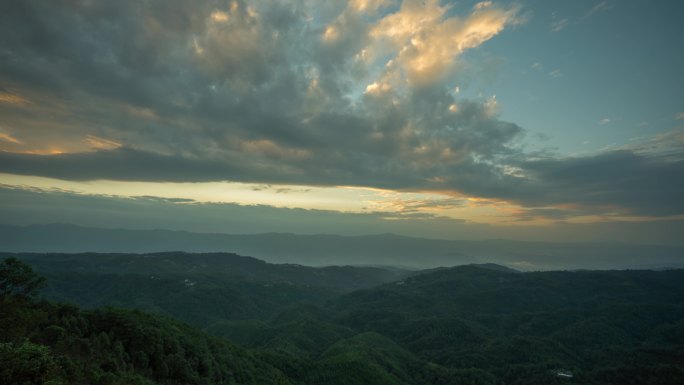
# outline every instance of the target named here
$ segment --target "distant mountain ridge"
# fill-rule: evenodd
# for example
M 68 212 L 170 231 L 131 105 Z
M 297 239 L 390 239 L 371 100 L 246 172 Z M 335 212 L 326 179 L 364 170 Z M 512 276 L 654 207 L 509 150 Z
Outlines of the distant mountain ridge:
M 31 265 L 36 272 L 48 279 L 49 285 L 43 293 L 50 300 L 73 303 L 89 308 L 112 306 L 141 309 L 171 316 L 201 327 L 226 319 L 270 318 L 289 306 L 298 303 L 320 304 L 343 293 L 372 287 L 402 278 L 413 272 L 392 268 L 334 266 L 318 268 L 291 264 L 270 264 L 254 258 L 228 253 L 204 253 L 164 252 L 147 254 L 93 253 L 63 254 L 57 253 L 0 253 L 0 259 L 15 257 Z
M 408 275 L 410 271 L 394 268 L 384 268 L 364 266 L 337 266 L 313 267 L 294 264 L 271 264 L 256 258 L 221 252 L 209 253 L 165 252 L 136 254 L 122 253 L 0 253 L 0 258 L 8 256 L 16 256 L 30 264 L 40 273 L 48 276 L 63 273 L 123 275 L 129 274 L 156 277 L 172 276 L 176 277 L 187 276 L 202 276 L 219 277 L 223 279 L 290 284 L 324 287 L 343 292 L 367 288 L 383 283 L 392 281 Z
M 390 234 L 355 236 L 323 235 L 302 235 L 275 233 L 246 235 L 230 234 L 212 234 L 165 230 L 135 230 L 92 228 L 66 224 L 24 226 L 0 225 L 0 251 L 13 252 L 93 252 L 144 253 L 176 250 L 190 252 L 229 252 L 251 256 L 273 263 L 293 263 L 311 266 L 346 265 L 397 266 L 422 269 L 466 264 L 491 262 L 521 270 L 584 269 L 620 269 L 629 268 L 652 269 L 672 267 L 684 267 L 684 246 L 640 245 L 609 243 L 556 243 L 492 240 L 487 241 L 441 240 L 408 237 Z

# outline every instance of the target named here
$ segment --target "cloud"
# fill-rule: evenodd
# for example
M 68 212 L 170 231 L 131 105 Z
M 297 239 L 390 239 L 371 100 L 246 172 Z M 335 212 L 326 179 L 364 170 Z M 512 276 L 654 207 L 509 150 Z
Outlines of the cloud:
M 684 133 L 680 130 L 660 134 L 644 142 L 586 156 L 562 157 L 552 154 L 539 154 L 535 156 L 520 154 L 507 158 L 510 163 L 507 169 L 500 170 L 497 178 L 482 184 L 483 179 L 459 186 L 461 192 L 469 195 L 509 201 L 531 210 L 532 214 L 549 218 L 557 218 L 589 215 L 606 216 L 676 217 L 684 214 L 684 204 L 680 198 L 684 192 Z M 561 211 L 551 212 L 548 208 Z
M 680 120 L 684 119 L 684 112 L 680 112 L 676 114 L 675 115 L 675 120 Z
M 684 189 L 684 152 L 680 150 L 674 154 L 645 154 L 627 150 L 618 150 L 587 157 L 529 160 L 519 166 L 526 172 L 526 180 L 530 183 L 527 187 L 522 184 L 518 193 L 518 200 L 529 205 L 556 204 L 574 205 L 580 208 L 592 208 L 595 213 L 622 214 L 650 216 L 668 216 L 684 214 L 684 205 L 681 200 Z
M 510 150 L 511 141 L 523 133 L 519 126 L 498 120 L 495 101 L 457 99 L 451 84 L 434 82 L 455 69 L 455 60 L 466 50 L 476 48 L 516 21 L 516 11 L 484 2 L 462 16 L 447 16 L 447 8 L 434 1 L 406 1 L 381 13 L 391 2 L 351 2 L 341 9 L 334 5 L 313 8 L 306 2 L 293 1 L 269 5 L 237 1 L 223 6 L 201 1 L 191 7 L 184 2 L 48 3 L 27 1 L 3 3 L 2 76 L 27 94 L 38 95 L 39 103 L 12 108 L 5 117 L 9 135 L 22 130 L 23 147 L 4 148 L 3 171 L 79 180 L 98 179 L 173 181 L 233 180 L 272 183 L 286 182 L 420 188 L 443 173 L 487 171 L 486 163 Z M 320 38 L 331 25 L 338 33 L 333 42 Z M 380 51 L 396 64 L 388 67 Z M 71 95 L 68 103 L 59 102 L 65 94 Z M 60 154 L 53 158 L 32 154 Z M 409 83 L 398 80 L 404 72 Z M 389 41 L 387 52 L 380 49 Z
M 471 162 L 459 163 L 450 168 L 432 166 L 431 170 L 442 177 L 426 181 L 421 174 L 382 171 L 353 162 L 333 170 L 328 167 L 307 167 L 306 175 L 285 165 L 282 169 L 266 168 L 247 162 L 231 164 L 149 153 L 123 148 L 79 154 L 42 155 L 0 153 L 0 162 L 5 172 L 81 180 L 104 179 L 151 181 L 191 181 L 198 182 L 228 179 L 236 181 L 266 180 L 275 183 L 293 183 L 320 185 L 359 185 L 408 190 L 439 191 L 451 191 L 472 196 L 511 201 L 529 208 L 565 205 L 578 210 L 593 210 L 595 214 L 618 215 L 669 216 L 684 214 L 684 206 L 680 198 L 684 192 L 684 154 L 681 135 L 672 134 L 644 145 L 589 156 L 560 158 L 549 156 L 535 159 L 513 153 L 508 160 L 508 168 L 482 163 Z M 680 140 L 679 145 L 672 144 L 672 140 Z M 409 209 L 412 204 L 404 202 Z
M 608 1 L 601 1 L 591 8 L 583 17 L 583 19 L 586 19 L 591 17 L 597 14 L 605 12 L 613 8 L 613 4 Z
M 555 79 L 562 77 L 563 75 L 562 71 L 558 70 L 560 69 L 556 69 L 550 72 L 549 71 L 549 76 Z
M 86 135 L 85 141 L 90 144 L 91 148 L 98 149 L 113 149 L 121 147 L 121 143 L 115 141 L 102 138 L 92 135 Z
M 109 150 L 103 149 L 90 152 L 65 153 L 54 156 L 0 152 L 0 169 L 5 172 L 29 175 L 47 176 L 75 180 L 109 179 L 118 180 L 181 181 L 209 181 L 218 180 L 325 185 L 354 185 L 390 188 L 423 188 L 432 184 L 439 189 L 439 176 L 476 173 L 483 177 L 493 172 L 488 162 L 510 151 L 509 144 L 522 130 L 516 125 L 495 120 L 496 104 L 494 100 L 482 104 L 465 101 L 460 102 L 457 112 L 448 111 L 453 102 L 449 94 L 440 93 L 424 93 L 414 107 L 400 111 L 388 100 L 374 100 L 381 114 L 376 117 L 379 127 L 368 127 L 371 123 L 357 117 L 326 113 L 313 118 L 307 126 L 317 126 L 310 137 L 303 137 L 304 143 L 299 143 L 292 137 L 251 140 L 233 137 L 227 147 L 216 153 L 180 152 L 156 152 L 123 146 Z
M 608 11 L 613 8 L 613 4 L 609 1 L 601 1 L 597 3 L 590 9 L 581 17 L 579 18 L 578 23 L 583 21 L 599 14 L 604 13 Z M 557 14 L 554 12 L 552 15 L 552 19 L 550 25 L 550 30 L 553 32 L 559 32 L 565 29 L 573 23 L 569 18 L 563 18 L 561 19 L 557 18 Z
M 358 234 L 393 232 L 416 236 L 446 236 L 456 228 L 463 228 L 462 234 L 475 235 L 488 225 L 474 225 L 470 228 L 461 220 L 451 219 L 418 212 L 385 212 L 353 213 L 323 210 L 292 208 L 281 208 L 265 205 L 242 205 L 234 203 L 224 203 L 200 202 L 190 199 L 149 196 L 126 197 L 107 195 L 85 194 L 62 190 L 14 187 L 0 184 L 0 223 L 28 224 L 60 222 L 99 227 L 114 227 L 138 229 L 169 229 L 216 233 L 220 232 L 235 233 L 263 233 L 268 232 Z M 410 217 L 412 221 L 398 220 Z
M 498 34 L 507 26 L 520 23 L 517 8 L 504 9 L 494 6 L 491 1 L 476 3 L 471 14 L 464 18 L 447 16 L 448 8 L 439 4 L 438 0 L 422 1 L 404 1 L 398 11 L 386 16 L 373 26 L 370 32 L 372 39 L 371 45 L 366 49 L 374 55 L 391 57 L 387 63 L 381 82 L 397 82 L 403 73 L 410 85 L 430 85 L 443 79 L 454 70 L 455 61 L 464 51 L 477 47 Z
M 586 213 L 580 213 L 576 210 L 557 208 L 532 208 L 530 209 L 525 209 L 517 211 L 513 215 L 519 223 L 541 219 L 547 219 L 561 221 Z
M 681 244 L 681 235 L 684 224 L 683 220 L 666 220 L 627 222 L 612 220 L 590 224 L 557 223 L 545 226 L 536 226 L 520 223 L 515 226 L 492 226 L 438 217 L 421 215 L 410 220 L 397 220 L 396 213 L 343 213 L 331 211 L 279 208 L 263 205 L 242 205 L 227 203 L 198 203 L 192 200 L 154 197 L 150 196 L 128 198 L 108 195 L 85 195 L 57 189 L 46 190 L 19 188 L 0 185 L 0 223 L 25 225 L 45 223 L 67 223 L 106 228 L 149 229 L 165 229 L 215 233 L 256 233 L 277 232 L 318 234 L 327 233 L 352 235 L 357 234 L 373 234 L 391 232 L 416 237 L 452 239 L 487 239 L 500 238 L 545 241 L 594 241 L 619 239 L 624 242 Z
M 557 20 L 553 20 L 550 25 L 551 31 L 554 32 L 559 32 L 566 28 L 569 24 L 569 19 L 565 18 L 563 19 Z
M 19 106 L 24 106 L 32 103 L 29 100 L 22 96 L 15 93 L 0 90 L 0 104 L 12 105 Z
M 181 156 L 157 154 L 123 147 L 110 150 L 100 150 L 91 152 L 68 153 L 53 155 L 21 154 L 4 152 L 0 152 L 0 161 L 3 171 L 11 173 L 28 175 L 45 176 L 69 180 L 94 180 L 98 179 L 171 182 L 190 181 L 194 182 L 231 179 L 239 180 L 249 171 L 249 167 L 237 165 L 232 166 L 219 162 L 185 158 Z
M 603 125 L 609 124 L 611 121 L 611 119 L 610 119 L 606 117 L 601 119 L 598 122 L 598 124 Z
M 464 13 L 434 0 L 323 2 L 288 0 L 280 2 L 147 1 L 85 2 L 51 2 L 27 0 L 0 2 L 0 92 L 0 123 L 6 136 L 0 142 L 0 172 L 78 180 L 100 180 L 199 182 L 226 180 L 258 183 L 327 186 L 363 186 L 410 191 L 431 191 L 512 201 L 534 208 L 557 204 L 572 204 L 646 215 L 672 215 L 681 213 L 681 203 L 671 195 L 681 193 L 679 160 L 629 149 L 579 159 L 524 153 L 518 143 L 526 132 L 517 124 L 500 120 L 496 98 L 467 99 L 454 90 L 467 53 L 521 22 L 518 8 L 483 1 Z M 668 177 L 661 181 L 653 180 L 653 174 Z
M 9 134 L 8 134 L 1 132 L 0 133 L 0 141 L 3 141 L 15 144 L 21 144 L 22 142 L 16 138 Z
M 376 12 L 381 8 L 382 8 L 387 6 L 395 2 L 392 0 L 351 0 L 349 6 L 351 8 L 357 12 L 362 12 L 372 14 Z

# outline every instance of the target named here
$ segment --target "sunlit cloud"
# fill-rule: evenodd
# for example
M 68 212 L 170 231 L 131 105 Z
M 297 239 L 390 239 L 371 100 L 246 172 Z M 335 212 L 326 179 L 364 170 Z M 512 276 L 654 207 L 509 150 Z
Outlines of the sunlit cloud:
M 94 149 L 105 149 L 103 150 L 114 149 L 120 147 L 121 143 L 111 140 L 102 138 L 92 135 L 88 135 L 84 140 Z
M 495 6 L 490 2 L 483 2 L 476 4 L 471 14 L 463 18 L 447 16 L 448 6 L 443 6 L 436 0 L 429 0 L 424 2 L 412 1 L 405 1 L 397 12 L 387 15 L 373 26 L 370 33 L 375 43 L 366 49 L 381 51 L 377 56 L 393 55 L 392 61 L 387 66 L 384 78 L 391 78 L 391 72 L 397 71 L 406 74 L 409 85 L 427 85 L 442 79 L 453 70 L 457 58 L 465 51 L 479 46 L 499 33 L 507 26 L 521 23 L 517 8 L 504 9 Z M 389 47 L 393 47 L 394 51 L 382 52 Z
M 32 103 L 31 101 L 25 97 L 19 94 L 12 92 L 6 92 L 0 91 L 0 104 L 4 104 L 18 106 L 25 106 Z
M 323 37 L 324 40 L 329 42 L 337 39 L 339 35 L 339 33 L 336 27 L 331 25 L 327 26 L 324 32 Z
M 228 21 L 230 17 L 229 14 L 223 11 L 215 11 L 211 13 L 210 18 L 211 20 L 215 22 L 224 23 Z
M 0 141 L 3 141 L 15 144 L 22 144 L 22 142 L 13 136 L 9 134 L 2 132 L 0 132 Z
M 351 8 L 358 12 L 362 12 L 372 14 L 376 12 L 380 9 L 393 4 L 397 1 L 391 0 L 351 0 L 349 4 Z

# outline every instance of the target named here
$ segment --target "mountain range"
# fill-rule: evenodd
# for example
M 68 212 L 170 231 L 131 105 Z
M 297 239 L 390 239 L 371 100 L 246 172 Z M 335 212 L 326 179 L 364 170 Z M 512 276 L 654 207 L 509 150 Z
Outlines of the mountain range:
M 0 356 L 0 383 L 65 385 L 70 384 L 207 385 L 211 384 L 442 385 L 471 384 L 483 385 L 680 384 L 684 381 L 684 270 L 564 271 L 522 272 L 492 263 L 415 271 L 377 267 L 311 267 L 289 264 L 274 264 L 229 253 L 204 253 L 165 252 L 134 254 L 4 253 L 0 268 Z M 35 275 L 47 277 L 47 287 L 40 291 Z
M 171 250 L 190 252 L 228 252 L 255 257 L 271 263 L 289 263 L 313 266 L 346 265 L 391 266 L 414 269 L 491 262 L 522 270 L 595 269 L 652 269 L 684 267 L 684 246 L 668 245 L 643 245 L 624 243 L 563 243 L 498 240 L 443 240 L 407 237 L 390 234 L 347 236 L 319 234 L 309 235 L 278 233 L 256 234 L 214 234 L 164 230 L 140 230 L 93 228 L 64 224 L 22 226 L 0 225 L 0 251 L 13 252 L 63 252 L 146 253 Z

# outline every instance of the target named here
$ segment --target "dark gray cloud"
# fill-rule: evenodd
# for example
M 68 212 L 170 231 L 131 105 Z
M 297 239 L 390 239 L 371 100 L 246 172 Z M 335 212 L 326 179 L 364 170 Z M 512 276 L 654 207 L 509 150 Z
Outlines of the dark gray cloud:
M 526 160 L 519 163 L 517 174 L 497 173 L 490 166 L 473 164 L 450 170 L 439 169 L 440 175 L 455 175 L 440 181 L 426 181 L 418 174 L 411 173 L 403 174 L 400 169 L 391 170 L 387 168 L 381 173 L 373 169 L 365 169 L 354 162 L 338 164 L 333 173 L 329 167 L 304 166 L 295 169 L 292 164 L 265 167 L 245 161 L 228 164 L 223 161 L 212 161 L 157 154 L 124 148 L 87 153 L 44 155 L 0 153 L 0 164 L 4 172 L 51 177 L 72 180 L 91 180 L 100 179 L 172 182 L 229 180 L 246 182 L 263 181 L 286 184 L 297 183 L 315 185 L 358 185 L 410 190 L 414 189 L 455 190 L 482 197 L 508 200 L 530 208 L 517 215 L 521 219 L 547 218 L 561 220 L 575 216 L 592 214 L 609 215 L 669 216 L 684 214 L 684 205 L 681 199 L 684 194 L 684 160 L 668 155 L 643 154 L 627 150 L 615 151 L 587 157 L 573 158 Z M 462 200 L 417 201 L 413 209 L 458 205 Z M 561 208 L 543 208 L 560 204 Z
M 501 174 L 495 179 L 473 178 L 471 184 L 454 182 L 452 187 L 473 195 L 507 200 L 532 209 L 519 214 L 520 219 L 545 218 L 561 220 L 569 217 L 595 214 L 602 215 L 673 216 L 684 214 L 684 202 L 681 198 L 684 194 L 684 142 L 650 144 L 647 151 L 627 148 L 579 157 L 529 157 L 524 154 L 517 154 L 506 159 L 513 171 Z M 682 140 L 673 135 L 668 135 L 665 140 Z M 671 147 L 662 153 L 664 145 Z
M 421 191 L 438 191 L 507 200 L 538 209 L 551 205 L 567 205 L 576 210 L 662 216 L 684 214 L 681 158 L 630 149 L 583 157 L 534 159 L 516 146 L 525 131 L 516 124 L 499 120 L 495 100 L 463 100 L 453 93 L 453 85 L 439 76 L 417 75 L 410 66 L 424 52 L 413 50 L 410 57 L 395 56 L 375 40 L 373 28 L 384 15 L 403 10 L 397 6 L 363 16 L 344 1 L 315 2 L 293 0 L 273 3 L 238 1 L 116 1 L 112 2 L 11 0 L 0 2 L 0 92 L 25 99 L 25 103 L 0 103 L 0 128 L 17 142 L 1 142 L 0 172 L 78 180 L 185 181 L 195 182 L 225 180 L 271 184 L 350 185 Z M 514 10 L 487 9 L 502 27 L 513 22 Z M 431 64 L 447 74 L 459 72 L 449 60 Z M 457 23 L 442 27 L 458 36 Z M 421 78 L 419 88 L 403 79 Z M 56 155 L 28 154 L 38 152 L 65 151 Z M 483 35 L 474 40 L 480 44 L 493 36 Z M 424 34 L 441 41 L 427 26 Z
M 574 204 L 580 206 L 602 207 L 604 212 L 611 212 L 661 216 L 684 214 L 684 151 L 675 156 L 669 155 L 643 154 L 627 150 L 618 150 L 592 156 L 560 159 L 550 159 L 527 161 L 520 165 L 527 173 L 533 189 L 525 188 L 517 199 L 528 204 Z

